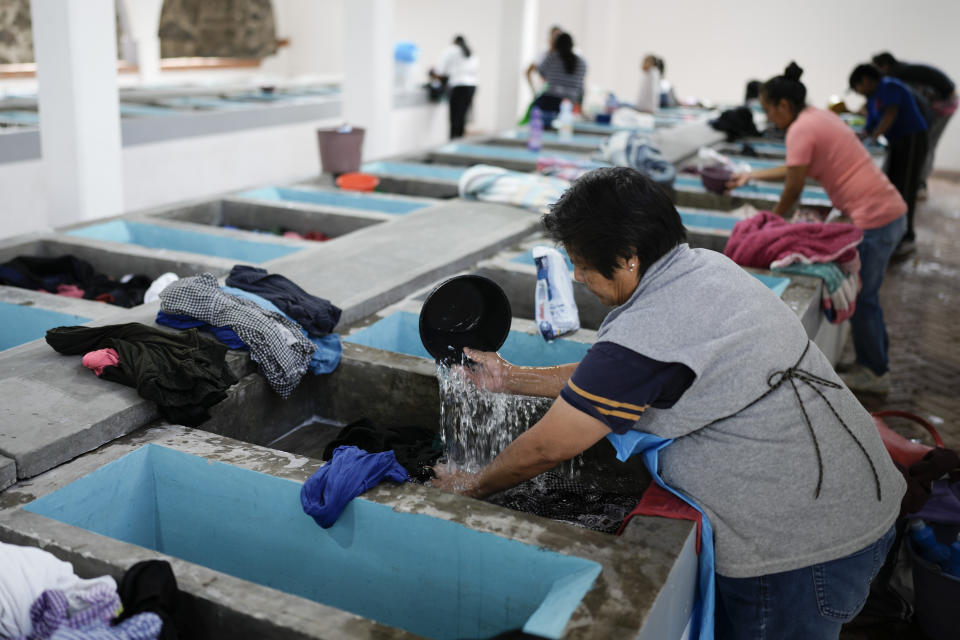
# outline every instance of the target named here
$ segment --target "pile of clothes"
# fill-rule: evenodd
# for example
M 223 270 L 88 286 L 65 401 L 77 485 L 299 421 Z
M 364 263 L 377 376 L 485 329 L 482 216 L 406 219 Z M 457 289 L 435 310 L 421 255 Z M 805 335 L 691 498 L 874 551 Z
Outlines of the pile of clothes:
M 170 285 L 160 294 L 161 308 L 156 320 L 158 324 L 178 328 L 210 331 L 225 346 L 232 349 L 249 349 L 252 361 L 256 362 L 273 389 L 284 398 L 288 398 L 307 371 L 317 375 L 331 372 L 338 366 L 342 351 L 340 337 L 332 332 L 340 318 L 341 310 L 327 300 L 309 294 L 284 276 L 251 266 L 236 265 L 231 271 L 223 288 L 210 273 L 181 279 Z
M 727 137 L 727 141 L 733 141 L 743 137 L 758 137 L 762 133 L 757 129 L 751 109 L 745 106 L 741 106 L 721 112 L 719 117 L 709 122 L 710 126 L 716 130 L 725 133 Z
M 226 390 L 238 381 L 225 364 L 226 346 L 192 329 L 178 333 L 167 332 L 138 323 L 94 327 L 72 326 L 50 329 L 46 335 L 47 344 L 63 355 L 83 355 L 82 364 L 101 377 L 136 389 L 141 396 L 157 403 L 162 415 L 172 423 L 195 427 L 210 418 L 208 409 L 226 398 Z
M 177 278 L 176 274 L 166 273 L 155 279 L 144 275 L 128 274 L 116 280 L 96 271 L 90 263 L 71 255 L 54 257 L 20 256 L 0 265 L 0 285 L 4 285 L 47 292 L 64 296 L 98 301 L 128 308 L 152 301 L 164 286 Z
M 313 517 L 322 528 L 329 528 L 334 524 L 352 499 L 385 480 L 401 483 L 409 481 L 425 482 L 436 476 L 432 468 L 442 453 L 441 439 L 437 431 L 417 426 L 392 426 L 375 424 L 365 417 L 344 427 L 336 439 L 329 444 L 323 454 L 323 459 L 330 461 L 309 478 L 301 489 L 301 505 L 305 512 Z
M 770 212 L 762 211 L 737 223 L 723 253 L 742 266 L 762 268 L 785 273 L 821 278 L 824 282 L 822 304 L 826 316 L 833 323 L 841 323 L 853 316 L 857 296 L 860 289 L 860 262 L 857 248 L 863 237 L 863 232 L 852 225 L 835 223 L 791 223 Z
M 175 640 L 178 636 L 174 617 L 177 606 L 178 590 L 173 572 L 167 562 L 155 560 L 137 563 L 124 574 L 119 587 L 111 576 L 104 576 L 92 579 L 83 579 L 74 574 L 73 566 L 38 548 L 0 543 L 0 638 L 31 640 L 71 640 L 81 638 L 97 640 Z

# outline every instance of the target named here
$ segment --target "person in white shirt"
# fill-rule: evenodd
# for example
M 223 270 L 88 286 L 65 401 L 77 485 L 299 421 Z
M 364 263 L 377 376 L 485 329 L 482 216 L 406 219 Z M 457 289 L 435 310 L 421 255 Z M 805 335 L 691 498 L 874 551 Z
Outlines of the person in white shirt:
M 651 54 L 646 56 L 642 61 L 640 83 L 636 108 L 642 112 L 652 113 L 656 111 L 659 105 L 660 99 L 660 86 L 661 74 L 657 64 L 657 57 Z
M 463 137 L 467 114 L 472 104 L 476 89 L 478 73 L 478 61 L 462 35 L 457 35 L 454 40 L 453 44 L 445 49 L 436 67 L 430 71 L 431 78 L 445 79 L 449 90 L 450 139 Z

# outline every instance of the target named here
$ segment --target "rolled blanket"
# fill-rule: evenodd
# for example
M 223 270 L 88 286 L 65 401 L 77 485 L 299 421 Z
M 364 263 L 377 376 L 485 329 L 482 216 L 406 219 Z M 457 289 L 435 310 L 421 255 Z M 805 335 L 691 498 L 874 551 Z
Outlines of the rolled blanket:
M 569 181 L 554 177 L 510 171 L 489 165 L 474 165 L 464 172 L 459 181 L 458 187 L 460 196 L 467 199 L 473 199 L 510 205 L 541 213 L 549 213 L 549 208 L 563 193 L 569 185 Z

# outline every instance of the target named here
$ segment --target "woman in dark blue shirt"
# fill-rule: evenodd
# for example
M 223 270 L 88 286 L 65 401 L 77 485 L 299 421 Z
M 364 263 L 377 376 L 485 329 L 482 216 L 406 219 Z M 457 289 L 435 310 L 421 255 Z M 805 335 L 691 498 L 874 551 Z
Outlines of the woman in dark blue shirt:
M 888 153 L 884 168 L 888 177 L 907 203 L 907 231 L 894 255 L 903 255 L 915 249 L 915 238 L 913 221 L 917 192 L 922 177 L 921 173 L 927 153 L 927 125 L 910 88 L 898 79 L 890 77 L 882 77 L 878 69 L 871 65 L 858 65 L 849 78 L 850 88 L 867 98 L 867 117 L 866 136 L 876 139 L 883 134 L 889 142 Z

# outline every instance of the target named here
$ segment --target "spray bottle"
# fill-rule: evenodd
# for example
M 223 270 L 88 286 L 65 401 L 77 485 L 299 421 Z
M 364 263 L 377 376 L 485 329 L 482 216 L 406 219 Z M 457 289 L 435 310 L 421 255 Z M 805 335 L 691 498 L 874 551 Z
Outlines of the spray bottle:
M 572 102 L 565 98 L 561 101 L 559 114 L 554 125 L 558 132 L 558 138 L 568 140 L 573 138 L 573 129 L 574 119 Z
M 535 290 L 535 320 L 539 331 L 545 340 L 550 341 L 561 335 L 580 329 L 578 310 L 576 304 L 569 270 L 562 254 L 554 248 L 536 245 L 533 249 L 533 255 L 537 270 L 537 278 Z
M 535 152 L 540 151 L 542 146 L 543 120 L 542 110 L 535 106 L 530 110 L 529 131 L 527 143 L 527 149 Z

